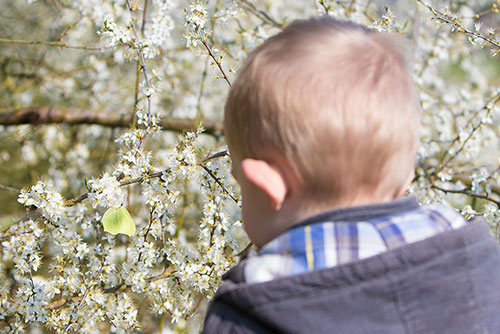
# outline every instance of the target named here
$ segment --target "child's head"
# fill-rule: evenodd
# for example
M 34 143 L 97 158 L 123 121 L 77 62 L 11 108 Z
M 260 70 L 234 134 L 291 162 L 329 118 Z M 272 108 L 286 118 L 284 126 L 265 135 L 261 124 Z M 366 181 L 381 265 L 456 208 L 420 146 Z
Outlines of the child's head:
M 413 172 L 418 137 L 420 106 L 406 56 L 408 51 L 404 39 L 394 34 L 377 32 L 351 22 L 338 21 L 328 16 L 290 23 L 283 31 L 267 40 L 247 57 L 230 91 L 225 108 L 225 133 L 234 164 L 238 165 L 247 158 L 265 162 L 277 168 L 285 182 L 285 199 L 291 183 L 300 195 L 303 204 L 324 208 L 361 204 L 357 201 L 380 201 L 395 198 L 403 192 Z M 278 203 L 273 210 L 279 211 L 282 203 Z M 259 186 L 250 176 L 250 184 Z

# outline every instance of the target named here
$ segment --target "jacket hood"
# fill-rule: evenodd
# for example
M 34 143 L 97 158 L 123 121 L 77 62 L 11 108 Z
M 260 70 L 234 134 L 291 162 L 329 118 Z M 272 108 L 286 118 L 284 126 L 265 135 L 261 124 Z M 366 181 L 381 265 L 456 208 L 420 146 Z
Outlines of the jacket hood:
M 500 305 L 500 295 L 491 296 L 491 288 L 497 288 L 500 292 L 500 259 L 499 250 L 484 221 L 477 219 L 456 230 L 445 232 L 424 240 L 406 245 L 370 258 L 330 268 L 255 284 L 245 284 L 243 274 L 246 258 L 224 275 L 224 281 L 214 297 L 205 325 L 204 332 L 211 333 L 210 312 L 218 313 L 221 309 L 230 310 L 250 332 L 299 333 L 468 333 L 487 333 L 489 326 L 498 326 L 492 333 L 500 333 L 500 320 L 488 320 L 482 308 L 492 305 L 493 309 Z M 446 314 L 453 312 L 453 321 L 443 322 L 443 309 Z

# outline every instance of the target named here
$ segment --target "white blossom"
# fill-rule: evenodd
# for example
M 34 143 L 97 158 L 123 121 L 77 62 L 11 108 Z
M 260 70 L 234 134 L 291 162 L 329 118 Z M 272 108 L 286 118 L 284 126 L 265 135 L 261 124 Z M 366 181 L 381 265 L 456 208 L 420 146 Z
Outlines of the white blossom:
M 112 176 L 106 173 L 101 177 L 102 178 L 89 180 L 88 183 L 90 190 L 88 197 L 91 203 L 94 208 L 99 207 L 111 207 L 118 208 L 124 203 L 124 199 L 125 193 L 123 193 L 120 187 L 120 184 L 115 177 Z

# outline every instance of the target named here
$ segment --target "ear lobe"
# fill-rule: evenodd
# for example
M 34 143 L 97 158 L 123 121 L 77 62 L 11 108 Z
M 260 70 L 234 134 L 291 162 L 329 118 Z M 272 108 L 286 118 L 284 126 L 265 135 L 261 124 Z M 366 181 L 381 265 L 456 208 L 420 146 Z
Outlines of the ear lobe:
M 413 180 L 415 175 L 415 172 L 412 168 L 412 170 L 409 174 L 407 179 L 405 183 L 398 193 L 396 197 L 397 198 L 402 197 L 406 191 L 407 191 L 411 184 Z
M 249 181 L 258 188 L 267 194 L 271 201 L 271 208 L 276 211 L 279 211 L 285 199 L 287 192 L 287 185 L 283 176 L 279 170 L 262 160 L 251 159 L 247 158 L 241 162 L 242 172 Z

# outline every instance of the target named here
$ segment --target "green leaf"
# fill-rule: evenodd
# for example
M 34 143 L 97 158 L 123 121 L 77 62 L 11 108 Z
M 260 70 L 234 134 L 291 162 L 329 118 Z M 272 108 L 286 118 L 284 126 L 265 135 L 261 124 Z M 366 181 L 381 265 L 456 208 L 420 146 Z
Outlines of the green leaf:
M 134 234 L 136 229 L 135 224 L 129 213 L 125 207 L 120 207 L 119 209 L 109 208 L 104 214 L 102 220 L 103 226 L 105 231 L 114 235 L 121 233 L 130 236 Z
M 11 226 L 15 224 L 16 224 L 16 219 L 15 221 L 14 217 L 8 216 L 6 217 L 4 217 L 0 218 L 0 232 L 4 232 L 5 231 Z

